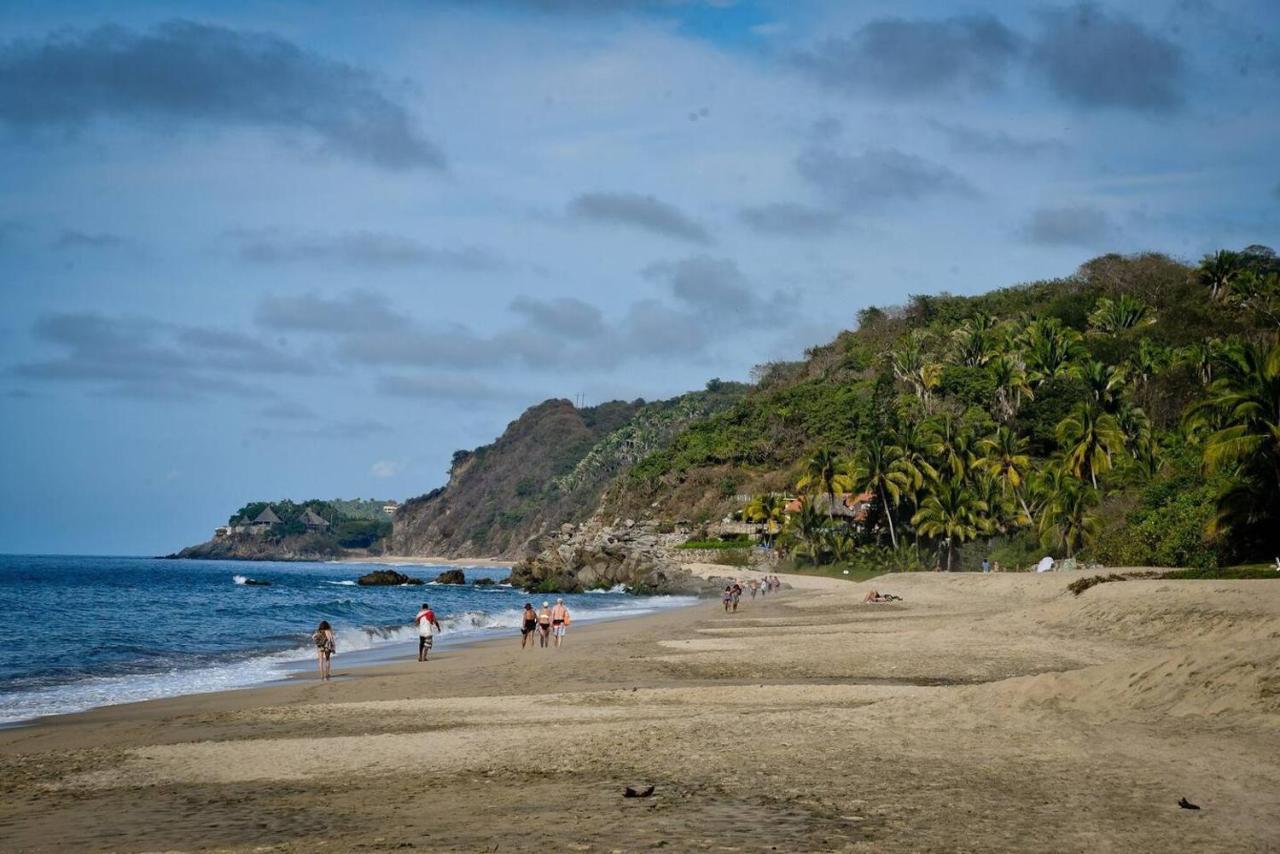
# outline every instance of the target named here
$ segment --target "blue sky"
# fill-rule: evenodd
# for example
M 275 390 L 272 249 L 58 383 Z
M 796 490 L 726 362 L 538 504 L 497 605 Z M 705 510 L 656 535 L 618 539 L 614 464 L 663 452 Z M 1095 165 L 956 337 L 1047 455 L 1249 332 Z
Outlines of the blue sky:
M 1280 21 L 1271 3 L 1191 1 L 1090 4 L 577 0 L 494 0 L 490 2 L 5 4 L 0 23 L 0 551 L 150 554 L 198 541 L 245 499 L 415 496 L 442 483 L 452 451 L 489 441 L 525 407 L 548 397 L 659 398 L 701 386 L 708 377 L 746 378 L 755 363 L 794 357 L 852 323 L 858 308 L 941 290 L 964 293 L 1065 274 L 1099 253 L 1157 250 L 1190 260 L 1217 247 L 1279 242 Z

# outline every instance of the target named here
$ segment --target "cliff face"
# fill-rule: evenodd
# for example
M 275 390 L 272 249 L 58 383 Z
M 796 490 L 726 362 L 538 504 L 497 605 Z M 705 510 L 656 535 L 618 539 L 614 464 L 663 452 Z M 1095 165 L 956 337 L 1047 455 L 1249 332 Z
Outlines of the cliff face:
M 744 386 L 719 382 L 705 390 L 658 402 L 613 402 L 581 409 L 566 400 L 549 400 L 530 408 L 492 444 L 456 454 L 447 486 L 405 503 L 396 514 L 389 549 L 399 555 L 518 558 L 530 539 L 589 518 L 598 508 L 603 492 L 612 479 L 645 456 L 662 447 L 688 423 L 724 409 L 744 394 Z
M 626 424 L 643 404 L 614 402 L 580 410 L 567 400 L 549 400 L 528 409 L 492 444 L 456 454 L 447 486 L 405 503 L 395 515 L 390 549 L 396 554 L 442 556 L 515 556 L 528 538 L 565 521 L 584 518 L 594 509 L 600 491 L 596 477 L 560 489 L 553 481 L 570 473 L 600 439 Z

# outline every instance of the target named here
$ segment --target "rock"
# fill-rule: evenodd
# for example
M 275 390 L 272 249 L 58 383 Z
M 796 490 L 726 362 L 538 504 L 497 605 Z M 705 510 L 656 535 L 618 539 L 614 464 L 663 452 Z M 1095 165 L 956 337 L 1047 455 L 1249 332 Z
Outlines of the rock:
M 453 584 L 457 585 L 466 584 L 464 571 L 457 569 L 450 569 L 441 573 L 436 577 L 435 582 L 441 584 Z
M 261 580 L 250 578 L 246 578 L 241 583 L 245 586 L 272 586 L 270 581 Z
M 473 585 L 478 587 L 485 586 L 491 586 L 495 585 L 495 581 L 491 578 L 485 577 L 479 577 L 473 583 Z
M 357 579 L 357 584 L 363 586 L 380 586 L 419 585 L 424 583 L 422 579 L 413 578 L 393 570 L 375 570 Z

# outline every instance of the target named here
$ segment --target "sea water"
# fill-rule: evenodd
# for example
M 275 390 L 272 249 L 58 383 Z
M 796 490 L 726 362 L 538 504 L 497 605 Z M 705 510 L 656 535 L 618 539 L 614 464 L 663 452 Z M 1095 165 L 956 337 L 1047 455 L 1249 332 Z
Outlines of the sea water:
M 471 640 L 515 635 L 524 602 L 539 606 L 545 597 L 501 585 L 473 586 L 475 579 L 504 579 L 507 569 L 463 567 L 467 585 L 359 587 L 354 580 L 379 566 L 372 564 L 158 560 L 142 557 L 0 556 L 0 616 L 4 629 L 0 646 L 0 724 L 100 706 L 249 686 L 277 680 L 315 661 L 310 635 L 320 620 L 328 620 L 335 629 L 338 655 L 357 653 L 351 660 L 416 656 L 416 629 L 410 624 L 421 603 L 429 601 L 443 628 L 435 649 Z M 575 622 L 626 617 L 694 602 L 690 597 L 637 597 L 619 590 L 564 596 Z M 434 579 L 445 566 L 397 566 L 397 571 L 426 580 Z M 244 584 L 247 579 L 270 582 L 270 587 Z

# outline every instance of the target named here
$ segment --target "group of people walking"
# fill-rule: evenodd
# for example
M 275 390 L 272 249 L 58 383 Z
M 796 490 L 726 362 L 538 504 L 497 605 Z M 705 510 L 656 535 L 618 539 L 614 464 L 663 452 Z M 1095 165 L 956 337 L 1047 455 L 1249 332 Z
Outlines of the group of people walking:
M 521 619 L 521 648 L 533 648 L 535 634 L 537 639 L 537 645 L 543 648 L 548 647 L 550 640 L 554 638 L 554 646 L 558 648 L 562 645 L 570 620 L 570 614 L 562 598 L 557 598 L 555 606 L 550 606 L 549 601 L 544 601 L 541 608 L 535 612 L 532 603 L 525 603 Z
M 767 575 L 762 579 L 749 579 L 745 588 L 753 600 L 759 595 L 763 596 L 781 587 L 781 580 L 775 575 Z M 722 604 L 726 612 L 736 611 L 745 587 L 736 580 L 726 586 L 722 594 Z
M 531 602 L 524 605 L 521 622 L 521 647 L 533 648 L 535 635 L 539 646 L 547 648 L 553 640 L 556 648 L 562 645 L 571 619 L 569 611 L 562 598 L 558 598 L 554 607 L 547 601 L 543 601 L 541 609 L 535 611 Z M 426 662 L 433 647 L 434 636 L 443 630 L 428 602 L 424 602 L 413 620 L 418 634 L 418 661 Z M 312 636 L 316 651 L 320 678 L 327 682 L 331 677 L 332 658 L 336 650 L 335 635 L 329 621 L 321 621 Z

